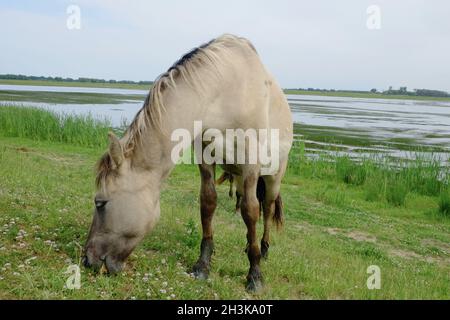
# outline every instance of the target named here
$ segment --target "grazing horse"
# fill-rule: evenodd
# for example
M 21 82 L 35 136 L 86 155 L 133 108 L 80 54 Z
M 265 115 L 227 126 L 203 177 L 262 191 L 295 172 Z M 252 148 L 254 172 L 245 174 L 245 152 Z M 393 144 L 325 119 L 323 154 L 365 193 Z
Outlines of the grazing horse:
M 200 196 L 201 223 L 203 231 L 199 259 L 193 267 L 193 272 L 197 278 L 207 278 L 209 274 L 213 243 L 212 219 L 217 203 L 217 196 L 215 188 L 215 166 L 218 162 L 225 171 L 234 175 L 238 190 L 242 198 L 240 202 L 241 214 L 247 228 L 247 251 L 250 267 L 247 277 L 247 289 L 252 292 L 262 287 L 262 275 L 260 269 L 261 252 L 266 256 L 269 243 L 269 232 L 272 221 L 280 222 L 282 217 L 280 191 L 281 180 L 285 172 L 293 137 L 293 131 L 291 113 L 285 95 L 273 77 L 264 67 L 253 45 L 246 39 L 231 35 L 223 35 L 187 53 L 155 81 L 143 105 L 121 139 L 110 133 L 109 150 L 102 156 L 97 165 L 95 210 L 84 251 L 84 266 L 100 268 L 104 265 L 110 274 L 121 271 L 125 261 L 132 251 L 157 222 L 160 215 L 160 192 L 162 184 L 176 163 L 171 152 L 177 144 L 170 135 L 178 129 L 186 130 L 191 136 L 189 143 L 196 142 L 194 121 L 201 121 L 204 129 L 212 128 L 222 133 L 230 129 L 275 129 L 278 133 L 277 165 L 275 170 L 265 170 L 262 161 L 238 163 L 225 159 L 214 163 L 200 162 L 199 167 L 201 179 Z M 264 231 L 260 249 L 255 229 L 263 207 Z M 263 186 L 262 206 L 258 200 L 257 193 L 258 180 Z M 253 152 L 246 144 L 244 151 L 247 155 Z M 239 151 L 233 141 L 232 151 Z M 201 146 L 206 147 L 202 141 Z

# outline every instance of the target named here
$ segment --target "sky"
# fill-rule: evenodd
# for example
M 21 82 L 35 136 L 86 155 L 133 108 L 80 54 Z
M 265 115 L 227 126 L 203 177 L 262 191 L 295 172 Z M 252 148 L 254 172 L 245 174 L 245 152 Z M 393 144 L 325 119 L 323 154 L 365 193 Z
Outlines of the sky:
M 39 0 L 0 0 L 0 73 L 70 77 L 92 77 L 106 79 L 153 80 L 188 50 L 224 33 L 231 33 L 249 38 L 257 49 L 264 64 L 284 88 L 325 88 L 365 90 L 404 86 L 409 89 L 424 88 L 450 91 L 450 0 L 344 0 L 340 1 L 322 0 L 309 1 L 295 0 L 233 0 L 221 1 L 192 0 L 188 1 L 102 0 Z M 80 28 L 67 28 L 67 22 L 74 14 L 66 11 L 71 4 L 79 7 Z

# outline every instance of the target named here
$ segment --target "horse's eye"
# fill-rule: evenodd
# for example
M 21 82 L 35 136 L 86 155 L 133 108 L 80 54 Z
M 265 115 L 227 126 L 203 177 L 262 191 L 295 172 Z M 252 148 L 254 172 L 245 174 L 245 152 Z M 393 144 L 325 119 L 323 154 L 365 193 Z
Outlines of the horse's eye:
M 97 199 L 93 202 L 95 202 L 95 205 L 97 209 L 98 210 L 102 209 L 106 204 L 109 201 L 103 200 L 97 200 Z

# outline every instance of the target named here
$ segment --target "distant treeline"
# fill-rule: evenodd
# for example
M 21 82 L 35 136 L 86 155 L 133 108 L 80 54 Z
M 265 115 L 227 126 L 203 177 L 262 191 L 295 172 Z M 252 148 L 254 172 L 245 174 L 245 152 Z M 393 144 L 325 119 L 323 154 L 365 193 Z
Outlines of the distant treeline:
M 370 93 L 379 93 L 389 95 L 402 95 L 415 96 L 438 97 L 450 97 L 449 92 L 427 89 L 415 89 L 412 91 L 408 91 L 406 87 L 401 87 L 398 89 L 393 89 L 392 86 L 388 89 L 383 91 L 379 91 L 375 88 L 368 91 L 362 90 L 341 90 L 335 89 L 305 88 L 290 88 L 286 90 L 290 90 L 328 92 L 332 92 L 363 93 L 361 94 Z M 151 85 L 153 81 L 142 81 L 120 80 L 109 80 L 93 78 L 81 77 L 76 79 L 72 78 L 36 76 L 31 76 L 11 74 L 0 74 L 0 79 L 9 80 L 33 80 L 48 81 L 71 82 L 100 83 L 134 84 L 143 85 Z
M 379 91 L 374 88 L 369 91 L 359 90 L 343 90 L 331 89 L 309 88 L 303 88 L 287 89 L 290 90 L 311 91 L 330 92 L 338 92 L 359 93 L 379 93 L 389 95 L 402 95 L 415 96 L 438 97 L 450 97 L 450 94 L 444 91 L 435 90 L 427 89 L 415 89 L 412 91 L 408 91 L 406 87 L 401 87 L 397 90 L 391 87 L 384 91 Z
M 383 94 L 396 95 L 401 95 L 418 96 L 439 97 L 450 97 L 450 94 L 444 91 L 425 89 L 414 89 L 413 91 L 409 91 L 408 92 L 407 87 L 401 87 L 397 90 L 394 89 L 393 90 L 391 86 L 389 89 L 383 92 Z
M 131 84 L 136 84 L 147 85 L 152 84 L 152 81 L 142 81 L 120 80 L 109 80 L 93 78 L 81 77 L 75 79 L 73 78 L 54 77 L 36 76 L 17 75 L 13 74 L 0 74 L 0 79 L 9 80 L 32 80 L 49 81 L 72 82 L 77 82 L 100 83 L 108 83 Z

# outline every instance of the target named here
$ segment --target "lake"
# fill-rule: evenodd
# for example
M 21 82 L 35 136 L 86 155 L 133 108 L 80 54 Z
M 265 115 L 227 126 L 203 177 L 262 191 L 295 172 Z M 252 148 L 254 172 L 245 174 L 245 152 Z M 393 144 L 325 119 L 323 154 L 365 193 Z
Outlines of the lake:
M 448 160 L 450 148 L 450 102 L 386 99 L 374 99 L 339 97 L 329 97 L 306 95 L 287 95 L 288 101 L 291 107 L 295 128 L 296 137 L 305 141 L 306 149 L 310 154 L 321 152 L 341 152 L 356 156 L 382 152 L 394 157 L 409 157 L 411 151 L 423 150 L 428 152 L 433 151 L 434 155 L 441 157 L 444 162 Z M 60 112 L 80 114 L 89 114 L 100 119 L 109 119 L 113 126 L 120 126 L 125 122 L 129 123 L 142 105 L 148 91 L 138 90 L 102 88 L 4 85 L 0 85 L 0 103 L 5 103 L 28 106 L 37 106 Z M 31 91 L 37 94 L 48 95 L 59 93 L 76 94 L 98 93 L 106 95 L 142 95 L 142 101 L 129 101 L 111 104 L 103 103 L 82 104 L 64 103 L 46 103 L 20 100 L 20 94 Z M 13 102 L 6 99 L 1 94 L 7 91 L 17 93 Z

